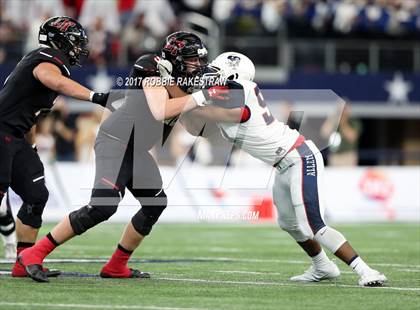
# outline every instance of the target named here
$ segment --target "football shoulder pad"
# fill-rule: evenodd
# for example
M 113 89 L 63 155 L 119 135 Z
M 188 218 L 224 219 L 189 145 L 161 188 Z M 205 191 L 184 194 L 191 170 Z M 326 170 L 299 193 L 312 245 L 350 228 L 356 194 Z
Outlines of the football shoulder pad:
M 159 76 L 159 72 L 157 68 L 157 64 L 156 59 L 157 55 L 155 54 L 147 54 L 140 56 L 136 61 L 134 65 L 134 70 L 137 74 L 135 75 L 144 77 L 153 76 Z
M 68 68 L 70 67 L 70 66 L 67 59 L 64 54 L 59 50 L 47 47 L 45 48 L 41 48 L 37 50 L 36 51 L 34 55 L 36 61 L 40 63 L 43 62 L 49 62 L 55 65 L 60 68 L 62 74 L 68 77 L 70 76 L 70 72 Z

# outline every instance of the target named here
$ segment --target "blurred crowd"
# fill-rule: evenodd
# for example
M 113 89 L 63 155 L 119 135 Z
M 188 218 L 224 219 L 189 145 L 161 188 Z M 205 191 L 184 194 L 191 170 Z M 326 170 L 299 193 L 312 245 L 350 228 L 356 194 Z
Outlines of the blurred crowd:
M 102 108 L 97 107 L 93 111 L 80 114 L 75 114 L 69 113 L 68 106 L 64 98 L 60 96 L 57 99 L 53 111 L 40 118 L 37 124 L 35 134 L 35 142 L 38 153 L 43 163 L 51 163 L 57 161 L 67 161 L 90 162 L 94 161 L 94 145 L 102 116 Z
M 157 50 L 163 38 L 169 33 L 179 28 L 185 13 L 194 12 L 210 18 L 217 23 L 227 37 L 240 35 L 253 36 L 271 36 L 281 32 L 293 37 L 332 36 L 390 38 L 419 37 L 420 29 L 420 4 L 415 0 L 230 0 L 0 0 L 0 64 L 7 61 L 16 61 L 26 52 L 37 46 L 37 32 L 42 21 L 51 16 L 63 14 L 77 18 L 86 28 L 89 34 L 91 51 L 90 61 L 96 65 L 130 63 L 142 53 Z

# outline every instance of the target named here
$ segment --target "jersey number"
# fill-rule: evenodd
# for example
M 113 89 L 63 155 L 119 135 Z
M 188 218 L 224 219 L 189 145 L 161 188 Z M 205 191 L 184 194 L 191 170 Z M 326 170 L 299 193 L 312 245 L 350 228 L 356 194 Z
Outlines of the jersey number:
M 275 119 L 274 118 L 268 109 L 263 97 L 258 87 L 255 87 L 254 89 L 256 97 L 257 97 L 258 101 L 259 104 L 261 108 L 265 109 L 265 111 L 262 115 L 267 125 L 269 125 L 274 122 Z

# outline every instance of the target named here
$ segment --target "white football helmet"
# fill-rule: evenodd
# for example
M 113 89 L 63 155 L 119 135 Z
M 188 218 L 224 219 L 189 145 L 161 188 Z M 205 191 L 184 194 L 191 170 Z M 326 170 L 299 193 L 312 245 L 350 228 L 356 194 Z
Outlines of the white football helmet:
M 240 53 L 234 52 L 226 52 L 221 54 L 212 61 L 210 65 L 220 70 L 219 72 L 220 76 L 224 79 L 230 80 L 243 79 L 253 81 L 255 74 L 255 67 L 252 61 L 246 56 Z

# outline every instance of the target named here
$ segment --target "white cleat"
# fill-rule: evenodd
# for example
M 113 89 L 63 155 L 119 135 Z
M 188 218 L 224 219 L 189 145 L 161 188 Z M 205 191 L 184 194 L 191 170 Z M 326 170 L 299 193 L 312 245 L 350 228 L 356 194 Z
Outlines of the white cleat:
M 388 281 L 385 275 L 377 271 L 378 270 L 371 269 L 370 271 L 360 277 L 359 281 L 359 285 L 361 286 L 372 287 L 383 286 L 384 283 Z
M 291 277 L 290 279 L 291 281 L 302 282 L 318 282 L 324 280 L 330 280 L 338 278 L 340 275 L 340 271 L 336 265 L 332 262 L 330 264 L 326 265 L 321 268 L 312 266 L 303 273 L 303 274 Z

